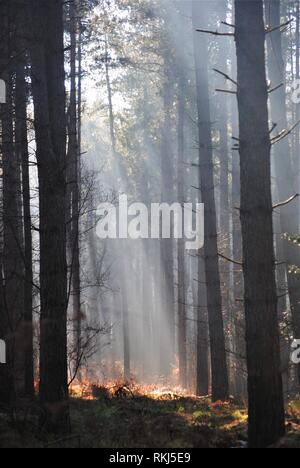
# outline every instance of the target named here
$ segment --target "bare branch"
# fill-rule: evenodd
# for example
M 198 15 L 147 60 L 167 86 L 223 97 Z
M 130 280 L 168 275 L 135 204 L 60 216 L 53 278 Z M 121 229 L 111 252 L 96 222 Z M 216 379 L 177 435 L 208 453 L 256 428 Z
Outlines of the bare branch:
M 269 131 L 270 134 L 276 129 L 277 125 L 277 123 L 272 123 L 272 126 Z
M 281 88 L 283 85 L 283 83 L 281 83 L 275 87 L 272 88 L 268 90 L 269 95 L 270 94 Z
M 267 27 L 265 31 L 267 35 L 268 34 L 269 34 L 286 27 L 292 23 L 293 21 L 293 19 L 290 20 L 276 27 L 270 28 L 271 27 Z
M 279 142 L 282 137 L 283 139 L 286 132 L 285 128 L 284 130 L 283 130 L 275 136 L 272 138 L 271 139 L 271 143 L 272 145 L 277 143 L 277 139 Z
M 235 95 L 238 93 L 234 91 L 221 89 L 218 88 L 214 91 L 219 92 L 226 93 Z
M 230 27 L 234 29 L 236 28 L 236 25 L 229 23 L 225 21 L 223 21 L 220 23 L 226 26 Z
M 283 202 L 277 204 L 273 206 L 273 210 L 277 209 L 278 208 L 283 207 L 287 205 L 293 201 L 300 196 L 298 195 L 300 194 L 296 194 L 294 195 L 287 200 Z
M 243 262 L 236 261 L 220 253 L 218 253 L 218 256 L 223 259 L 227 261 L 236 265 L 244 267 L 243 266 Z
M 214 71 L 222 76 L 227 80 L 231 82 L 235 85 L 237 86 L 237 82 L 233 79 L 227 74 L 215 68 L 213 68 L 213 72 Z
M 233 37 L 236 35 L 233 33 L 221 33 L 217 31 L 207 30 L 197 29 L 196 31 L 201 33 L 210 34 L 216 36 Z
M 283 139 L 285 138 L 292 133 L 293 130 L 299 125 L 300 121 L 299 119 L 290 129 L 283 130 L 280 134 L 271 139 L 271 144 L 273 145 L 278 143 Z

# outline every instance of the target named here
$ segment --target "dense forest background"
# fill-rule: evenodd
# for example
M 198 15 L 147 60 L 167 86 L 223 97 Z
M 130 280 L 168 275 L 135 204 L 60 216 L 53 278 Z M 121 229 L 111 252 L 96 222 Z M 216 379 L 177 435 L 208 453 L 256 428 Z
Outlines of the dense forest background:
M 6 362 L 0 363 L 0 445 L 40 446 L 56 439 L 76 441 L 85 433 L 97 433 L 98 440 L 84 440 L 87 446 L 109 446 L 114 440 L 125 447 L 182 446 L 193 447 L 247 445 L 253 448 L 300 442 L 300 360 L 295 352 L 300 341 L 300 219 L 299 200 L 300 176 L 300 0 L 100 0 L 0 0 L 1 155 L 0 222 L 0 337 L 6 345 Z M 119 196 L 126 194 L 130 203 L 204 204 L 204 248 L 187 251 L 184 240 L 173 235 L 163 239 L 100 239 L 96 227 L 102 219 L 97 208 L 104 203 L 118 207 Z

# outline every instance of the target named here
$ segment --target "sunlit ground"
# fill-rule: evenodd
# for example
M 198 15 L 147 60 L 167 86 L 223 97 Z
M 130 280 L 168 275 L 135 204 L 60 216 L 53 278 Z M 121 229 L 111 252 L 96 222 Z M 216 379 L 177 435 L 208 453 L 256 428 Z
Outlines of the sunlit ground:
M 74 384 L 71 390 L 72 399 L 71 403 L 74 427 L 78 429 L 84 427 L 82 442 L 83 446 L 93 447 L 138 448 L 163 448 L 224 447 L 241 446 L 246 443 L 247 415 L 246 411 L 231 404 L 218 402 L 212 405 L 208 398 L 201 398 L 191 395 L 179 388 L 161 387 L 146 385 L 139 385 L 132 382 L 112 382 L 100 386 L 87 381 Z
M 11 423 L 11 416 L 0 413 L 0 447 L 11 448 L 133 448 L 247 448 L 247 410 L 230 402 L 217 402 L 212 404 L 208 397 L 199 398 L 180 389 L 166 386 L 142 385 L 134 382 L 112 381 L 105 385 L 86 380 L 72 383 L 70 397 L 72 435 L 58 438 L 41 432 L 38 423 L 38 407 L 20 411 L 16 410 L 14 416 L 14 424 Z M 287 436 L 276 445 L 281 448 L 300 448 L 300 399 L 287 405 Z
M 196 396 L 178 386 L 168 385 L 163 386 L 138 384 L 133 381 L 127 382 L 120 380 L 108 382 L 104 384 L 99 384 L 99 382 L 94 382 L 87 380 L 79 381 L 75 381 L 70 387 L 70 396 L 74 398 L 81 398 L 87 400 L 95 400 L 101 395 L 105 395 L 110 398 L 117 396 L 147 397 L 153 399 L 174 399 L 180 397 L 193 398 L 197 399 Z

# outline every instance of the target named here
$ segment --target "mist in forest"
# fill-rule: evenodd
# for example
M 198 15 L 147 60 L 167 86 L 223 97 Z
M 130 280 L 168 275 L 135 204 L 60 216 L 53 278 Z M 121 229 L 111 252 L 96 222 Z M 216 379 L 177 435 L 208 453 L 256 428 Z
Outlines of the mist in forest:
M 36 429 L 30 429 L 35 440 L 37 426 L 46 445 L 50 434 L 71 434 L 71 420 L 84 401 L 101 422 L 101 444 L 109 444 L 119 429 L 120 420 L 131 421 L 135 403 L 141 406 L 142 423 L 120 429 L 129 439 L 144 422 L 146 404 L 157 426 L 156 410 L 175 419 L 184 444 L 205 445 L 231 446 L 246 427 L 249 447 L 270 447 L 285 437 L 285 420 L 299 420 L 300 266 L 300 176 L 300 0 L 51 0 L 1 0 L 0 7 L 2 37 L 0 60 L 0 424 L 4 413 L 17 422 L 16 410 L 27 408 Z M 140 432 L 137 446 L 160 446 L 162 438 L 157 431 Z M 178 443 L 171 422 L 170 438 Z M 86 446 L 100 443 L 85 439 Z
M 197 133 L 196 93 L 192 14 L 192 3 L 188 1 L 163 1 L 145 2 L 140 12 L 134 2 L 130 8 L 116 2 L 106 2 L 91 13 L 92 31 L 85 67 L 93 71 L 82 80 L 85 93 L 83 121 L 83 150 L 87 152 L 83 157 L 83 170 L 94 174 L 94 210 L 103 199 L 118 205 L 119 194 L 126 194 L 131 202 L 141 202 L 150 207 L 151 203 L 196 203 L 200 201 L 197 161 L 199 150 L 199 139 Z M 180 242 L 175 239 L 154 240 L 150 239 L 101 241 L 92 229 L 83 257 L 90 276 L 96 282 L 100 275 L 109 275 L 99 288 L 91 287 L 85 292 L 84 312 L 89 319 L 97 318 L 106 330 L 99 340 L 99 348 L 88 366 L 88 377 L 103 382 L 124 376 L 124 365 L 126 377 L 145 384 L 180 386 L 179 367 L 179 301 L 186 314 L 187 373 L 186 386 L 190 391 L 195 391 L 198 308 L 198 251 L 184 251 L 184 257 L 179 259 Z M 211 70 L 221 64 L 227 70 L 234 68 L 234 49 L 230 50 L 229 41 L 216 39 L 211 47 L 210 84 L 214 140 L 215 172 L 218 178 L 221 170 L 218 160 L 221 151 L 220 132 L 227 124 L 225 111 L 236 112 L 235 103 L 217 93 L 215 88 L 224 86 L 224 78 Z M 222 2 L 216 2 L 216 8 L 211 8 L 210 23 L 221 25 L 221 21 L 230 20 L 233 11 Z M 177 113 L 182 85 L 184 90 L 182 124 L 185 134 L 181 142 L 177 133 Z M 160 48 L 156 47 L 153 28 L 162 35 Z M 184 291 L 178 291 L 178 277 L 184 275 Z M 198 28 L 208 29 L 210 25 L 203 22 L 200 17 Z M 228 233 L 223 231 L 224 243 L 231 244 Z M 206 302 L 204 290 L 199 297 L 203 308 Z M 229 135 L 226 135 L 226 151 L 231 151 Z M 229 217 L 229 212 L 221 213 L 219 208 L 218 219 Z M 199 2 L 200 11 L 207 8 L 207 2 Z M 138 31 L 140 20 L 146 31 Z M 233 282 L 233 273 L 230 267 L 229 282 Z M 122 30 L 115 26 L 114 22 L 125 26 Z M 220 183 L 215 186 L 220 198 Z M 201 39 L 201 34 L 197 33 L 196 42 Z M 93 222 L 97 223 L 95 210 Z M 228 266 L 223 265 L 224 275 Z
M 105 2 L 90 12 L 91 34 L 84 65 L 88 71 L 83 80 L 84 96 L 83 130 L 83 170 L 93 174 L 94 182 L 93 218 L 90 222 L 97 223 L 96 206 L 104 200 L 118 205 L 119 194 L 127 194 L 131 202 L 141 202 L 148 206 L 152 203 L 200 202 L 198 169 L 199 139 L 197 132 L 197 120 L 194 49 L 204 34 L 196 31 L 192 21 L 192 1 L 145 1 L 142 10 L 134 3 Z M 205 288 L 201 288 L 206 279 L 198 277 L 198 260 L 201 252 L 185 252 L 183 260 L 178 253 L 180 246 L 179 240 L 114 240 L 100 241 L 92 229 L 83 256 L 92 283 L 100 280 L 99 287 L 87 287 L 84 303 L 84 313 L 90 319 L 99 321 L 104 329 L 99 339 L 98 350 L 89 363 L 87 376 L 104 382 L 125 376 L 141 383 L 181 385 L 179 370 L 179 306 L 183 307 L 186 319 L 186 387 L 194 392 L 197 349 L 197 328 L 199 308 L 206 305 Z M 211 112 L 216 204 L 220 252 L 229 258 L 237 243 L 232 232 L 235 215 L 232 211 L 232 204 L 238 203 L 238 187 L 233 187 L 230 194 L 230 176 L 238 186 L 238 144 L 237 103 L 234 97 L 236 74 L 236 55 L 231 38 L 220 36 L 211 39 L 209 46 L 209 92 Z M 227 356 L 232 372 L 244 372 L 243 365 L 234 355 L 234 345 L 231 335 L 235 313 L 239 313 L 235 289 L 234 284 L 239 267 L 220 258 Z M 196 26 L 200 30 L 216 30 L 226 32 L 234 20 L 232 2 L 212 2 L 198 1 L 199 13 Z M 180 105 L 180 86 L 184 92 L 182 116 L 184 135 L 181 142 L 176 113 Z M 297 192 L 298 180 L 291 186 L 287 178 L 282 189 L 286 199 Z M 279 135 L 287 126 L 279 118 L 273 129 L 272 137 Z M 287 280 L 284 270 L 278 272 L 281 290 L 286 290 Z M 184 291 L 178 291 L 179 268 L 184 272 Z M 274 221 L 280 238 L 282 231 L 279 216 L 275 212 Z M 278 91 L 270 96 L 273 107 L 282 97 Z M 273 178 L 273 193 L 275 200 L 280 198 Z M 270 79 L 271 87 L 276 86 L 281 76 Z M 287 309 L 287 299 L 285 295 L 281 300 L 283 310 Z M 266 24 L 270 23 L 270 12 L 266 6 Z M 160 35 L 158 46 L 153 31 Z M 289 232 L 298 232 L 295 225 Z M 288 76 L 287 91 L 291 84 Z

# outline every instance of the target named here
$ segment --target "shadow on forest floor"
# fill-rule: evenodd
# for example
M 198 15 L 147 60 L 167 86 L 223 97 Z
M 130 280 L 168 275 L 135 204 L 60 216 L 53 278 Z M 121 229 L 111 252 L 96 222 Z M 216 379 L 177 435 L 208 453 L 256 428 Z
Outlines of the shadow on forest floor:
M 109 396 L 99 389 L 95 394 L 93 400 L 88 400 L 77 398 L 71 400 L 71 413 L 73 436 L 67 439 L 56 441 L 52 438 L 41 438 L 34 422 L 34 417 L 22 421 L 16 426 L 9 425 L 7 419 L 0 415 L 0 448 L 37 448 L 41 447 L 58 448 L 208 448 L 239 448 L 246 447 L 247 435 L 247 410 L 228 404 L 221 403 L 211 404 L 208 400 L 190 397 L 185 397 L 168 394 L 156 397 L 128 395 Z M 289 404 L 288 419 L 289 435 L 281 441 L 278 447 L 300 447 L 300 402 Z
M 228 405 L 212 406 L 206 401 L 192 398 L 175 397 L 156 399 L 141 396 L 137 397 L 114 398 L 105 402 L 101 401 L 80 402 L 80 410 L 77 402 L 73 402 L 73 423 L 78 431 L 86 424 L 82 441 L 83 446 L 96 447 L 127 448 L 168 448 L 219 447 L 223 446 L 230 447 L 237 440 L 246 440 L 246 414 L 237 408 L 233 408 Z

